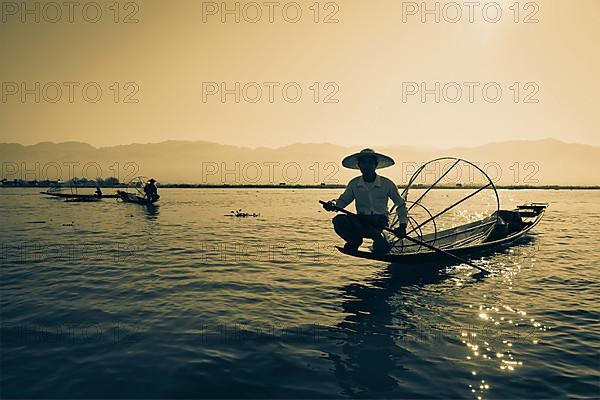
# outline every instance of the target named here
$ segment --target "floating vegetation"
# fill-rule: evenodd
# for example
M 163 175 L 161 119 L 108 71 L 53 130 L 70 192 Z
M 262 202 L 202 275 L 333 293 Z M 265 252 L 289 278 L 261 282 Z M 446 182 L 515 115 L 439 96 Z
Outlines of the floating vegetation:
M 251 217 L 257 217 L 261 214 L 253 213 L 242 212 L 242 209 L 240 209 L 236 211 L 231 211 L 230 214 L 225 214 L 225 216 L 230 217 L 244 218 Z

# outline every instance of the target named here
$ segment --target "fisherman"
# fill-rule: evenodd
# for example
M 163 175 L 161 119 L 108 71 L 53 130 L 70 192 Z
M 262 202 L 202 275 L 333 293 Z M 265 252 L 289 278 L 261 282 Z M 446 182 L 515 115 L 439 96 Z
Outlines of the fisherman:
M 143 190 L 148 200 L 153 202 L 159 199 L 158 191 L 156 185 L 156 180 L 152 178 L 146 183 Z
M 395 164 L 392 158 L 367 148 L 358 153 L 353 154 L 345 158 L 342 162 L 343 167 L 354 169 L 360 169 L 362 175 L 350 180 L 343 194 L 336 200 L 332 200 L 322 205 L 326 211 L 335 211 L 335 207 L 343 209 L 355 199 L 358 217 L 342 214 L 333 217 L 333 223 L 335 232 L 346 241 L 344 249 L 349 250 L 357 250 L 365 238 L 373 239 L 373 253 L 388 253 L 392 246 L 382 235 L 383 228 L 388 226 L 388 199 L 392 199 L 396 207 L 399 225 L 393 232 L 399 237 L 403 237 L 406 233 L 407 221 L 407 211 L 404 199 L 400 196 L 396 184 L 387 178 L 376 174 L 376 169 L 389 167 Z
M 95 194 L 98 197 L 102 197 L 102 193 L 103 194 L 99 186 L 97 184 Z

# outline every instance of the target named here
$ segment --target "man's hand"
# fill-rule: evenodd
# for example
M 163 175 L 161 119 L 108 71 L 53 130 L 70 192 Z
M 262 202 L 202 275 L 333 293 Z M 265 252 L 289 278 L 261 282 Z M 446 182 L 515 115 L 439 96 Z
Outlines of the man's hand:
M 335 202 L 333 201 L 329 201 L 323 204 L 323 208 L 327 211 L 331 212 L 336 211 Z
M 394 234 L 399 237 L 401 238 L 405 236 L 406 236 L 406 231 L 407 225 L 405 224 L 400 224 L 398 227 L 393 230 Z

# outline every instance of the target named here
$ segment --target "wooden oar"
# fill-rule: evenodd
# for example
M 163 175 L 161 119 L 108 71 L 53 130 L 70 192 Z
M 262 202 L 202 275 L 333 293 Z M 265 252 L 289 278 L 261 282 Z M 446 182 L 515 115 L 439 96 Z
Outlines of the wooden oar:
M 427 248 L 434 251 L 438 252 L 470 266 L 477 269 L 486 274 L 490 273 L 489 271 L 471 262 L 470 261 L 439 248 L 419 240 L 406 235 L 402 237 L 398 236 L 394 231 L 394 230 L 388 227 L 383 227 L 383 231 L 384 230 L 391 233 L 400 238 L 403 238 Z M 333 207 L 335 211 L 341 212 L 348 215 L 353 216 L 373 226 L 377 226 L 376 225 L 364 219 L 359 215 L 353 213 L 347 210 L 338 207 L 334 205 Z M 326 204 L 326 202 L 319 200 L 319 203 Z M 376 227 L 381 228 L 380 225 Z

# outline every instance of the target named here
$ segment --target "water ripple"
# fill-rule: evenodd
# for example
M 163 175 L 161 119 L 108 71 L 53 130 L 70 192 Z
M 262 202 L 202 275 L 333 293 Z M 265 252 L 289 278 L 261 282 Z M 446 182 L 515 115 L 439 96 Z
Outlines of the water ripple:
M 44 198 L 29 190 L 14 189 L 1 191 L 2 237 L 0 280 L 2 374 L 0 383 L 5 397 L 104 398 L 186 397 L 227 398 L 577 398 L 599 397 L 598 352 L 600 340 L 599 280 L 597 248 L 600 213 L 591 211 L 600 204 L 600 193 L 552 191 L 501 191 L 506 206 L 532 201 L 551 201 L 547 217 L 529 238 L 482 261 L 496 274 L 476 280 L 470 267 L 451 267 L 438 272 L 384 265 L 344 256 L 331 247 L 340 241 L 331 230 L 331 215 L 322 212 L 316 200 L 337 197 L 339 190 L 164 190 L 160 207 L 147 208 L 109 202 L 74 205 Z M 258 218 L 237 219 L 223 216 L 236 208 L 261 214 Z

